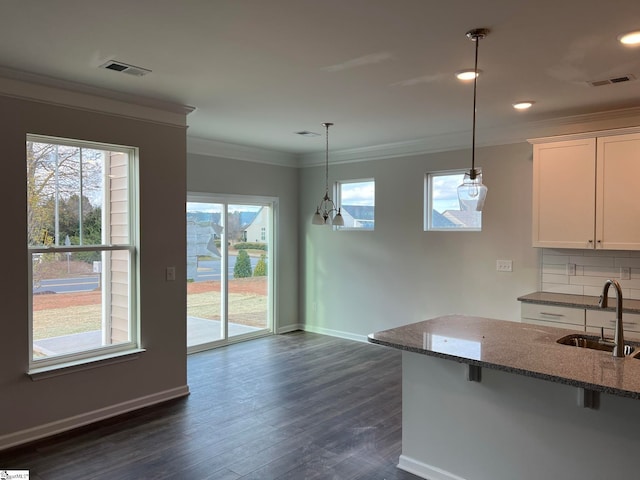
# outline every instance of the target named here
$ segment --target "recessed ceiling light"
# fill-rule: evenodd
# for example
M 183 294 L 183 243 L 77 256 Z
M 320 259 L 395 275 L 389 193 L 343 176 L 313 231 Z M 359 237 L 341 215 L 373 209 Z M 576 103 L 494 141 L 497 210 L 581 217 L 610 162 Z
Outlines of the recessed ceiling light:
M 622 44 L 627 45 L 639 45 L 640 43 L 640 31 L 633 31 L 619 36 L 618 39 Z
M 532 106 L 535 102 L 533 101 L 521 101 L 513 104 L 513 108 L 519 110 L 525 110 L 531 108 Z
M 472 80 L 480 75 L 482 72 L 481 70 L 477 70 L 477 72 L 473 69 L 465 69 L 467 70 L 462 70 L 455 73 L 456 78 L 460 80 L 465 81 Z

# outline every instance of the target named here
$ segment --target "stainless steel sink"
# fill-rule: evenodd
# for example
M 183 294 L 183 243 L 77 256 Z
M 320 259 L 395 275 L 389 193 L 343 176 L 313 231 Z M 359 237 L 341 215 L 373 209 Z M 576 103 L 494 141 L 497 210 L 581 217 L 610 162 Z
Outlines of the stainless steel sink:
M 603 351 L 611 353 L 615 346 L 613 342 L 604 340 L 597 336 L 578 334 L 572 334 L 563 337 L 557 340 L 557 343 L 581 348 L 585 348 Z M 636 351 L 639 347 L 637 345 L 633 345 L 626 343 L 624 347 L 624 355 L 630 355 L 636 352 L 633 358 L 640 358 L 640 350 Z

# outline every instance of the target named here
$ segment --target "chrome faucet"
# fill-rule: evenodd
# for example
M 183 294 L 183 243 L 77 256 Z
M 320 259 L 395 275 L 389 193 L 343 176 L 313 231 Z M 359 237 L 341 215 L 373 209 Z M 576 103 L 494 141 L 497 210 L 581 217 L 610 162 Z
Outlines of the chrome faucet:
M 601 308 L 607 308 L 608 304 L 608 291 L 610 286 L 613 285 L 616 291 L 617 304 L 616 305 L 616 318 L 613 354 L 614 357 L 624 357 L 625 346 L 624 345 L 624 339 L 622 315 L 623 306 L 622 291 L 619 281 L 610 279 L 605 282 L 602 293 L 599 298 L 598 306 Z

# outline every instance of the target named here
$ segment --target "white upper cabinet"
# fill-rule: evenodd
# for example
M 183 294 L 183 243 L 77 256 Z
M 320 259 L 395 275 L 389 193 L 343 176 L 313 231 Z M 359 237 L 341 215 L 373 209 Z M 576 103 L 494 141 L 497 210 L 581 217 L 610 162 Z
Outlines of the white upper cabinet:
M 539 144 L 534 144 L 533 181 L 533 246 L 538 247 L 582 248 L 593 248 L 594 234 L 596 183 L 596 139 L 587 139 Z
M 640 250 L 640 201 L 635 198 L 640 177 L 640 134 L 634 133 L 555 141 L 530 140 L 534 143 L 533 182 L 533 247 L 626 250 Z
M 596 206 L 596 248 L 619 250 L 640 250 L 640 198 L 636 198 L 640 190 L 640 134 L 602 137 L 597 139 Z

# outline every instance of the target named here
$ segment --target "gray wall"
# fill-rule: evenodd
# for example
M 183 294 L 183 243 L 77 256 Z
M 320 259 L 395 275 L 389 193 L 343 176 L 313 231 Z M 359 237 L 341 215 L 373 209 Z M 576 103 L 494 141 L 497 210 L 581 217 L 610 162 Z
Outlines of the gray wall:
M 224 194 L 266 196 L 278 198 L 276 256 L 276 311 L 277 332 L 289 331 L 298 328 L 298 178 L 298 169 L 203 155 L 189 154 L 187 165 L 187 191 L 192 192 Z
M 482 232 L 423 232 L 424 176 L 426 172 L 470 167 L 470 151 L 455 151 L 392 159 L 331 165 L 329 171 L 331 181 L 374 177 L 376 182 L 375 231 L 334 231 L 328 227 L 311 225 L 311 217 L 324 189 L 324 168 L 318 167 L 301 169 L 300 247 L 301 251 L 301 318 L 308 330 L 360 339 L 369 333 L 449 313 L 470 314 L 519 321 L 520 307 L 517 296 L 538 290 L 539 251 L 531 247 L 531 211 L 532 147 L 525 143 L 477 149 L 476 164 L 483 168 L 484 180 L 489 189 L 484 211 Z M 496 272 L 496 259 L 513 259 L 513 273 Z
M 0 202 L 4 206 L 2 239 L 4 271 L 2 317 L 0 323 L 0 446 L 24 438 L 45 433 L 153 402 L 158 399 L 186 393 L 186 325 L 185 256 L 186 134 L 183 128 L 0 96 L 0 110 L 5 120 L 0 131 L 3 171 L 0 177 Z M 25 146 L 27 133 L 48 135 L 139 147 L 140 199 L 140 303 L 141 344 L 147 350 L 134 360 L 35 381 L 27 375 L 29 350 L 27 321 L 29 304 L 27 264 Z M 165 282 L 165 266 L 177 267 L 177 281 Z

